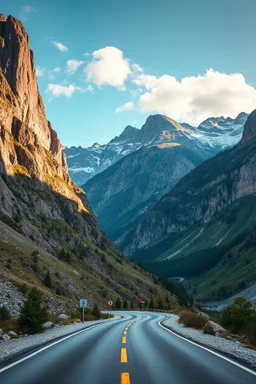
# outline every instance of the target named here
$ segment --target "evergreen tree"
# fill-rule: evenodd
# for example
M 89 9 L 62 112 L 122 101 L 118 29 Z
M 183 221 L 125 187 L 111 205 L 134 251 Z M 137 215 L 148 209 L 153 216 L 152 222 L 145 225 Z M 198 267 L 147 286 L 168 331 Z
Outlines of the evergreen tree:
M 4 306 L 3 306 L 1 307 L 0 308 L 0 320 L 2 321 L 9 320 L 10 318 L 10 314 L 8 309 Z
M 115 308 L 119 309 L 122 308 L 122 304 L 120 298 L 118 297 L 115 304 Z
M 164 306 L 162 297 L 159 295 L 157 299 L 157 309 L 164 309 Z
M 123 303 L 123 308 L 126 309 L 128 308 L 128 303 L 126 298 Z
M 152 295 L 149 303 L 149 307 L 150 309 L 154 309 L 155 307 L 153 297 Z
M 97 318 L 95 319 L 99 319 L 101 317 L 101 313 L 97 304 L 95 302 L 92 312 L 92 316 L 93 315 Z
M 46 287 L 50 288 L 52 287 L 52 283 L 51 278 L 49 271 L 48 270 L 43 281 L 43 283 Z
M 43 332 L 43 324 L 48 321 L 49 316 L 46 308 L 43 304 L 43 296 L 41 292 L 35 288 L 32 288 L 28 295 L 28 297 L 22 309 L 18 322 L 20 327 L 24 332 L 33 334 L 34 333 Z

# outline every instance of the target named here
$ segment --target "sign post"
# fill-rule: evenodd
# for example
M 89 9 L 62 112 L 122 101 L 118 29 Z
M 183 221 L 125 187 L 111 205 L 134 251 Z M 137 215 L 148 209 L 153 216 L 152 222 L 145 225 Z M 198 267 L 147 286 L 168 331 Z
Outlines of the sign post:
M 140 306 L 142 310 L 143 308 L 144 303 L 145 305 L 145 300 L 140 300 Z
M 80 308 L 82 308 L 83 310 L 82 322 L 84 323 L 84 312 L 84 308 L 87 308 L 88 306 L 88 300 L 86 299 L 80 299 Z
M 113 304 L 113 302 L 114 301 L 110 300 L 108 302 L 110 313 L 111 316 L 111 308 Z

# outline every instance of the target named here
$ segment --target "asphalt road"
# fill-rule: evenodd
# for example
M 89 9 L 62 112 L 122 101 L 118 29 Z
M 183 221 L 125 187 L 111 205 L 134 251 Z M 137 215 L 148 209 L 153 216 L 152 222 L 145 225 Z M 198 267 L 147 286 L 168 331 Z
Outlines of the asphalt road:
M 152 313 L 142 313 L 122 312 L 123 319 L 101 324 L 64 340 L 21 362 L 0 373 L 0 384 L 7 384 L 155 384 L 256 384 L 256 376 L 237 366 L 172 334 L 158 324 L 160 320 L 164 319 L 164 315 Z

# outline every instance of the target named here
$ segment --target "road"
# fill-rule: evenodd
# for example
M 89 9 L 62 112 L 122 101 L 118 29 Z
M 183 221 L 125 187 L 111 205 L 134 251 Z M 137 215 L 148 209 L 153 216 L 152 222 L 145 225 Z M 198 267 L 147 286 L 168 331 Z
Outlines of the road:
M 81 332 L 60 342 L 17 364 L 0 373 L 0 384 L 7 384 L 155 384 L 256 384 L 256 376 L 249 372 L 211 353 L 176 336 L 160 326 L 158 322 L 165 318 L 163 314 L 151 313 L 122 312 L 123 319 L 106 322 Z

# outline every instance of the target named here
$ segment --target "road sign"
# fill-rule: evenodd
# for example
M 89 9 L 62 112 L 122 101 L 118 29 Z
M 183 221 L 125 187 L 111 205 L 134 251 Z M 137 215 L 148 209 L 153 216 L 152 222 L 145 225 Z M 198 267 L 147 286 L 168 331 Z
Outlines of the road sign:
M 80 308 L 87 308 L 88 306 L 88 300 L 86 299 L 80 299 Z
M 109 300 L 108 303 L 109 306 L 112 306 L 113 305 L 113 301 L 111 300 Z
M 145 300 L 140 300 L 140 304 L 145 304 Z

